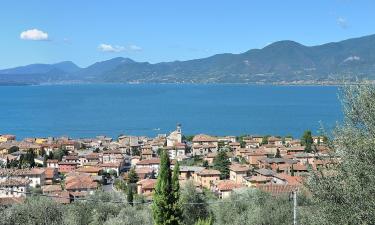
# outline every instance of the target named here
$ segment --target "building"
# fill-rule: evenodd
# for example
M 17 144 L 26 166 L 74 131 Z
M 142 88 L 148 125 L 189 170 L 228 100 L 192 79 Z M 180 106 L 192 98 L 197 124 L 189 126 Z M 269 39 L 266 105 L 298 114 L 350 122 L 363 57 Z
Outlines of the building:
M 23 178 L 7 178 L 9 179 L 1 180 L 0 183 L 0 198 L 15 198 L 26 197 L 29 185 L 31 181 L 29 179 Z
M 220 180 L 220 175 L 221 175 L 220 171 L 211 169 L 205 169 L 199 172 L 198 172 L 195 178 L 195 183 L 199 186 L 203 188 L 211 189 L 212 186 L 213 188 L 214 183 Z
M 192 154 L 195 155 L 205 155 L 209 153 L 216 153 L 218 150 L 218 142 L 217 138 L 208 135 L 202 134 L 201 134 L 194 136 L 194 137 L 192 141 L 193 142 L 192 149 Z
M 47 167 L 50 168 L 57 168 L 60 166 L 58 165 L 59 161 L 58 160 L 54 160 L 51 159 L 47 160 Z
M 68 173 L 73 171 L 78 167 L 78 163 L 74 162 L 58 162 L 58 172 L 61 173 Z
M 182 135 L 181 124 L 178 124 L 176 130 L 170 133 L 167 137 L 167 146 L 170 147 L 176 146 L 177 144 L 182 143 Z
M 136 168 L 144 168 L 144 167 L 152 169 L 157 173 L 159 169 L 160 163 L 160 158 L 150 158 L 152 159 L 142 160 L 137 162 L 136 164 Z
M 87 194 L 91 194 L 97 189 L 98 185 L 90 175 L 85 173 L 80 173 L 74 172 L 67 174 L 65 181 L 65 189 L 70 192 L 73 196 L 77 197 L 81 197 L 87 195 Z
M 147 197 L 151 198 L 154 191 L 156 185 L 157 179 L 144 179 L 137 182 L 137 194 L 142 195 L 146 197 Z
M 205 169 L 204 167 L 194 166 L 180 166 L 179 175 L 179 180 L 194 180 L 198 173 Z
M 246 186 L 239 184 L 231 180 L 221 180 L 216 184 L 214 188 L 214 192 L 222 199 L 230 197 L 231 193 L 236 189 L 242 188 Z
M 15 178 L 19 178 L 26 179 L 30 180 L 29 186 L 34 187 L 41 186 L 45 184 L 45 173 L 44 169 L 34 168 L 30 169 L 0 169 L 0 182 L 8 179 Z
M 243 184 L 244 182 L 244 177 L 247 177 L 249 172 L 250 172 L 250 167 L 246 165 L 236 164 L 232 164 L 229 169 L 230 171 L 230 177 L 229 179 L 233 181 L 237 184 Z
M 4 135 L 0 135 L 0 143 L 5 142 L 11 141 L 15 141 L 16 140 L 16 136 L 15 135 L 5 134 Z

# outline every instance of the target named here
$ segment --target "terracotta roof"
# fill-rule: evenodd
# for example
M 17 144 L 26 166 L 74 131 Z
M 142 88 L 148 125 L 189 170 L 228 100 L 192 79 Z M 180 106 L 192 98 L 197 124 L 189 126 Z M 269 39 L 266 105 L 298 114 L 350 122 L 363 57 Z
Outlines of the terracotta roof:
M 55 191 L 57 192 L 52 192 L 47 194 L 47 196 L 51 198 L 53 200 L 59 203 L 64 204 L 69 204 L 70 202 L 70 193 L 67 191 Z
M 261 175 L 257 175 L 259 176 L 253 176 L 248 180 L 251 182 L 267 182 L 272 180 L 272 178 L 270 177 L 265 176 Z
M 195 136 L 194 137 L 192 141 L 195 142 L 217 142 L 217 138 L 204 134 L 200 134 Z
M 288 194 L 292 192 L 294 189 L 295 191 L 297 187 L 293 185 L 285 185 L 269 184 L 265 184 L 263 185 L 259 185 L 255 187 L 259 189 L 259 190 L 270 193 L 273 195 L 277 195 Z
M 62 191 L 61 185 L 44 185 L 46 186 L 42 186 L 41 188 L 43 192 L 44 193 L 55 192 Z
M 248 166 L 239 164 L 233 164 L 230 166 L 230 170 L 236 172 L 246 172 L 250 170 L 250 168 Z
M 65 184 L 65 189 L 67 190 L 86 189 L 93 189 L 97 188 L 97 183 L 95 182 L 94 181 L 92 177 L 86 174 L 82 173 L 71 173 L 66 177 Z
M 81 167 L 75 170 L 78 172 L 87 173 L 99 173 L 102 169 L 103 168 L 92 166 L 90 167 Z
M 0 181 L 0 187 L 18 186 L 27 186 L 31 181 L 32 180 L 21 178 L 8 178 L 2 181 Z
M 152 159 L 148 159 L 142 160 L 138 162 L 137 161 L 137 165 L 145 165 L 156 164 L 160 164 L 160 158 L 150 158 Z
M 31 169 L 0 169 L 0 176 L 25 176 L 36 175 L 40 175 L 44 173 L 45 172 L 44 169 L 33 168 Z
M 280 173 L 274 176 L 280 179 L 284 180 L 288 183 L 286 184 L 293 185 L 301 185 L 302 179 L 302 177 L 298 176 L 292 176 L 284 173 Z
M 143 174 L 152 173 L 153 169 L 146 167 L 142 167 L 140 168 L 136 168 L 135 171 L 137 174 Z
M 95 153 L 91 153 L 84 156 L 86 159 L 99 159 L 99 154 Z
M 55 168 L 45 168 L 45 178 L 48 179 L 53 179 L 55 174 L 57 173 L 57 169 Z
M 56 160 L 49 159 L 48 158 L 47 163 L 58 163 L 60 161 Z
M 157 182 L 157 179 L 144 179 L 139 181 L 138 180 L 137 185 L 141 185 L 142 187 L 142 189 L 154 189 Z
M 219 176 L 221 174 L 220 171 L 212 169 L 205 169 L 201 171 L 198 173 L 198 174 L 202 176 L 209 175 L 217 175 Z
M 235 181 L 229 180 L 224 180 L 220 181 L 217 185 L 217 189 L 220 191 L 231 191 L 238 188 L 244 187 L 243 185 L 239 184 L 238 185 Z

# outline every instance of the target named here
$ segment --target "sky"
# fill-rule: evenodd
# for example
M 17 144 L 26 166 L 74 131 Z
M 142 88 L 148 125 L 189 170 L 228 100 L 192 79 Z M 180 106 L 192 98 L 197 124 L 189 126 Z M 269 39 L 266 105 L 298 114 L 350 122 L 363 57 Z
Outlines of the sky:
M 139 61 L 158 62 L 201 58 L 221 53 L 240 53 L 255 48 L 261 48 L 273 42 L 281 40 L 293 40 L 309 46 L 356 37 L 375 34 L 375 0 L 259 0 L 190 0 L 186 1 L 166 0 L 139 0 L 135 1 L 115 0 L 65 0 L 61 1 L 33 0 L 1 0 L 0 5 L 0 69 L 36 63 L 54 63 L 62 61 L 72 61 L 83 68 L 97 62 L 116 57 L 126 57 Z

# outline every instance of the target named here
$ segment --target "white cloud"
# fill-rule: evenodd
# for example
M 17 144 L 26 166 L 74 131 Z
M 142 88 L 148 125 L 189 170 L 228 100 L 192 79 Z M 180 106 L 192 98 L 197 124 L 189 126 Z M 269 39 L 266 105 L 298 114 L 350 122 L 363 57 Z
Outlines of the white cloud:
M 116 53 L 126 51 L 131 52 L 129 51 L 134 51 L 134 52 L 138 51 L 142 51 L 142 48 L 136 45 L 130 45 L 125 47 L 123 46 L 118 45 L 104 44 L 100 44 L 98 47 L 99 50 L 103 52 L 109 52 Z
M 98 47 L 99 50 L 105 52 L 121 52 L 125 50 L 125 47 L 121 46 L 113 46 L 109 44 L 100 44 Z
M 344 29 L 348 28 L 348 23 L 346 19 L 342 17 L 338 17 L 337 19 L 337 23 L 340 27 Z
M 23 40 L 43 41 L 49 40 L 48 37 L 48 33 L 42 31 L 37 29 L 31 29 L 29 30 L 24 31 L 20 34 L 20 38 Z
M 142 48 L 136 45 L 129 45 L 128 48 L 129 50 L 134 51 L 142 51 Z

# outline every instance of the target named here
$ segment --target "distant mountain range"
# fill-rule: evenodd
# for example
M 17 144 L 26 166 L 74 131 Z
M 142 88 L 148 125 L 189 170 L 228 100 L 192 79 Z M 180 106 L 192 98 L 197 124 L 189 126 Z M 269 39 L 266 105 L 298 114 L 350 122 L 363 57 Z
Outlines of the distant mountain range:
M 279 41 L 271 44 L 261 49 L 253 49 L 240 54 L 219 54 L 206 58 L 184 61 L 165 62 L 153 64 L 146 62 L 137 62 L 130 59 L 120 57 L 96 63 L 85 68 L 81 68 L 69 61 L 53 64 L 33 64 L 25 66 L 0 70 L 0 84 L 30 84 L 76 82 L 95 83 L 109 82 L 114 83 L 322 83 L 339 81 L 343 79 L 364 79 L 375 80 L 375 35 L 371 35 L 311 47 L 303 45 L 293 41 Z

